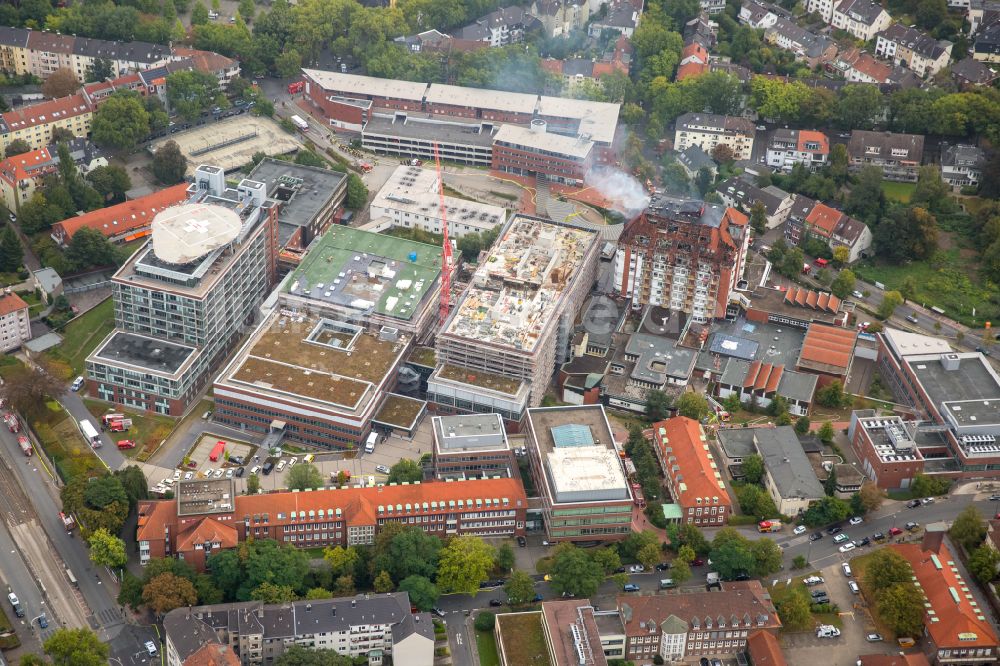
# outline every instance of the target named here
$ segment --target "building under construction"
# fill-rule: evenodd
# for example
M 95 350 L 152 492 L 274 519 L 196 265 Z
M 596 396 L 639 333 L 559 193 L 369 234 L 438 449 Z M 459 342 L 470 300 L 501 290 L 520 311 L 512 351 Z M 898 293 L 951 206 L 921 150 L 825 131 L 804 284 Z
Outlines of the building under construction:
M 627 224 L 620 238 L 615 260 L 614 291 L 630 299 L 634 308 L 650 304 L 689 314 L 694 323 L 706 323 L 713 319 L 725 317 L 730 299 L 743 272 L 749 245 L 749 226 L 747 216 L 732 208 L 700 201 L 661 197 L 654 200 L 641 215 Z
M 599 236 L 592 230 L 518 214 L 508 222 L 486 259 L 479 264 L 470 285 L 452 311 L 436 341 L 439 364 L 428 385 L 428 399 L 459 412 L 498 412 L 510 421 L 520 422 L 525 407 L 539 405 L 557 363 L 564 362 L 574 319 L 594 280 L 599 254 Z

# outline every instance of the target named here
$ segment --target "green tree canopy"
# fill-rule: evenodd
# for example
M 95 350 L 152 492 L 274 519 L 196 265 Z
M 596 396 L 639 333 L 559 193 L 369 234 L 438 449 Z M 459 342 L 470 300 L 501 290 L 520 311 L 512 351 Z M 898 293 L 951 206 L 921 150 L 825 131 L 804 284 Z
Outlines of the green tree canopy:
M 689 391 L 684 393 L 677 399 L 676 406 L 679 415 L 700 421 L 708 415 L 710 410 L 707 401 L 703 395 Z
M 418 575 L 432 580 L 437 572 L 442 547 L 442 543 L 439 537 L 427 533 L 415 526 L 405 526 L 381 547 L 376 549 L 374 564 L 377 569 L 389 572 L 395 582 L 399 582 L 413 575 Z
M 187 167 L 187 162 L 175 141 L 169 140 L 158 148 L 153 155 L 152 170 L 158 181 L 166 185 L 173 185 L 183 181 Z
M 9 272 L 16 272 L 23 262 L 24 249 L 18 237 L 11 225 L 7 224 L 0 233 L 0 271 Z
M 218 80 L 213 74 L 196 70 L 185 70 L 175 72 L 167 76 L 166 82 L 167 100 L 171 109 L 187 120 L 192 120 L 196 118 L 203 112 L 209 110 L 220 101 L 221 93 Z
M 270 582 L 264 582 L 255 589 L 251 591 L 251 599 L 269 604 L 276 604 L 285 603 L 297 600 L 297 595 L 291 586 L 283 585 L 276 585 Z
M 970 554 L 968 564 L 971 573 L 981 584 L 985 585 L 997 577 L 997 567 L 1000 566 L 1000 552 L 984 544 L 975 548 Z
M 161 616 L 174 609 L 196 604 L 198 600 L 197 594 L 191 581 L 177 576 L 171 573 L 162 573 L 149 581 L 143 588 L 142 598 L 146 606 Z
M 670 400 L 666 393 L 659 390 L 653 389 L 646 392 L 646 414 L 649 419 L 656 421 L 665 419 L 669 414 Z
M 916 637 L 920 636 L 923 630 L 924 609 L 923 605 L 924 596 L 910 581 L 903 583 L 895 583 L 882 589 L 877 595 L 877 608 L 880 619 L 888 625 L 897 635 Z
M 534 581 L 526 572 L 519 570 L 515 570 L 505 584 L 504 589 L 510 604 L 515 605 L 519 605 L 530 603 L 533 599 L 535 594 Z
M 594 595 L 604 578 L 604 573 L 600 566 L 586 551 L 568 543 L 558 545 L 550 570 L 552 589 L 559 594 L 569 593 L 582 598 Z
M 845 501 L 835 497 L 827 496 L 819 500 L 812 502 L 807 510 L 803 513 L 803 522 L 810 527 L 817 527 L 842 521 L 847 518 L 850 513 L 851 509 L 850 505 Z
M 437 586 L 424 576 L 412 575 L 399 582 L 398 590 L 408 592 L 411 603 L 420 610 L 427 611 L 434 607 L 440 596 Z
M 898 583 L 907 583 L 911 581 L 912 573 L 912 568 L 906 559 L 894 550 L 886 548 L 875 550 L 865 570 L 864 577 L 865 585 L 877 593 L 886 588 Z
M 281 654 L 274 662 L 274 666 L 354 666 L 354 661 L 350 656 L 342 655 L 331 649 L 316 649 L 311 647 L 307 648 L 299 645 L 292 645 Z
M 324 480 L 322 474 L 316 466 L 310 463 L 300 462 L 290 468 L 286 475 L 286 484 L 290 490 L 321 489 L 324 487 Z
M 412 483 L 418 482 L 423 480 L 423 470 L 417 461 L 403 458 L 391 466 L 388 479 L 388 483 L 401 483 L 405 482 Z
M 747 482 L 751 484 L 759 484 L 762 480 L 764 472 L 764 467 L 763 458 L 758 454 L 751 454 L 742 459 L 742 466 L 744 475 Z
M 949 534 L 954 540 L 962 545 L 966 550 L 970 551 L 981 544 L 987 533 L 987 525 L 982 516 L 974 505 L 969 505 L 958 514 L 949 530 Z
M 121 151 L 129 151 L 148 136 L 150 131 L 150 117 L 137 93 L 129 91 L 117 91 L 101 104 L 95 111 L 91 126 L 91 135 L 94 142 L 100 146 Z
M 488 578 L 488 574 L 493 568 L 495 557 L 493 547 L 476 536 L 463 535 L 454 538 L 440 552 L 437 583 L 442 592 L 474 595 L 478 592 L 480 583 Z
M 43 649 L 55 666 L 104 666 L 108 662 L 109 649 L 108 645 L 102 642 L 94 632 L 87 629 L 69 629 L 61 628 L 56 630 L 43 642 Z
M 126 546 L 123 540 L 111 534 L 104 528 L 93 531 L 88 539 L 90 550 L 90 558 L 95 564 L 115 569 L 123 567 L 127 560 Z

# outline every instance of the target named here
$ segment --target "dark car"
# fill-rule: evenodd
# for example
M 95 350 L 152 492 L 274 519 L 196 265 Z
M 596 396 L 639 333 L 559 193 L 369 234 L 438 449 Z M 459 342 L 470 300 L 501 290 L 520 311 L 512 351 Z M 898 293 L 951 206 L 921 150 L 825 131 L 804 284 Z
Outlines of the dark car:
M 808 540 L 812 542 L 820 540 L 824 537 L 822 532 L 815 532 L 811 534 L 810 535 Z
M 527 544 L 526 538 L 523 536 L 518 536 L 517 538 L 517 542 L 520 547 L 525 547 Z
M 669 570 L 671 566 L 670 563 L 664 562 L 656 565 L 655 564 L 655 569 L 658 571 L 664 571 Z
M 239 467 L 235 472 L 235 476 L 238 477 L 243 477 L 245 473 L 245 467 Z
M 442 618 L 446 616 L 443 610 L 437 607 L 433 607 L 431 611 L 433 615 L 435 615 Z
M 825 595 L 824 596 L 818 597 L 813 598 L 813 603 L 818 604 L 826 604 L 830 602 L 829 597 Z
M 907 508 L 915 508 L 921 506 L 921 502 L 919 499 L 915 499 L 906 503 Z
M 750 576 L 746 571 L 742 571 L 735 574 L 734 579 L 736 581 L 745 581 L 750 580 Z
M 816 598 L 824 597 L 828 596 L 827 592 L 824 590 L 819 589 L 811 592 L 811 597 Z
M 616 568 L 614 573 L 626 573 L 627 571 L 627 567 L 623 566 Z
M 491 599 L 489 602 L 489 606 L 494 607 L 499 607 L 503 605 L 503 602 L 499 599 Z
M 865 537 L 860 540 L 861 541 L 856 542 L 856 546 L 858 547 L 862 547 L 867 546 L 871 544 L 871 540 L 869 537 Z
M 699 567 L 704 565 L 705 563 L 703 559 L 699 557 L 700 558 L 696 558 L 691 562 L 691 566 Z
M 826 530 L 827 534 L 832 535 L 840 533 L 842 531 L 842 527 L 839 526 L 839 525 L 835 525 L 830 527 Z
M 708 659 L 704 657 L 702 657 L 699 662 L 700 666 L 710 666 L 710 663 Z
M 45 614 L 44 613 L 37 617 L 40 628 L 45 629 L 49 627 L 49 623 Z
M 915 522 L 907 522 L 905 525 L 905 529 L 912 532 L 917 530 L 918 528 L 919 530 L 919 524 Z
M 266 461 L 261 470 L 264 475 L 269 475 L 274 467 L 274 463 L 270 461 Z
M 885 535 L 881 532 L 878 532 L 873 535 L 872 539 L 876 541 L 881 541 L 885 539 Z

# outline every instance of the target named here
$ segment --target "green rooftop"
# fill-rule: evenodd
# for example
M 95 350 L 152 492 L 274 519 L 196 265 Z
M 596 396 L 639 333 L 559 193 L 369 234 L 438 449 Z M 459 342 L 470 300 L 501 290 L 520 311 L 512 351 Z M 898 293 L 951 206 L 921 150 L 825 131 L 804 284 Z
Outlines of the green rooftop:
M 316 242 L 287 284 L 288 293 L 305 298 L 347 306 L 357 307 L 365 302 L 371 303 L 375 313 L 406 320 L 411 318 L 428 292 L 438 285 L 442 251 L 440 247 L 396 237 L 335 225 Z

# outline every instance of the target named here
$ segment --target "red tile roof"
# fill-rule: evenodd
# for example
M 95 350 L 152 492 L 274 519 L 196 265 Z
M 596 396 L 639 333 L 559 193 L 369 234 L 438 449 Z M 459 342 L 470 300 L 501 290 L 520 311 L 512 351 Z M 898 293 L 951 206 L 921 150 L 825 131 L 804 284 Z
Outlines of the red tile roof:
M 15 293 L 12 293 L 0 295 L 0 316 L 3 316 L 19 310 L 29 308 L 28 304 Z
M 823 133 L 818 131 L 808 130 L 800 130 L 798 133 L 798 139 L 797 150 L 803 152 L 807 152 L 806 143 L 819 143 L 819 149 L 810 152 L 817 154 L 829 154 L 829 138 Z
M 837 224 L 843 216 L 843 213 L 826 205 L 818 202 L 806 218 L 806 227 L 812 227 L 812 231 L 818 231 L 828 237 L 832 234 Z
M 998 638 L 989 619 L 989 609 L 973 605 L 975 601 L 971 593 L 966 591 L 972 583 L 964 580 L 958 572 L 956 558 L 942 540 L 936 551 L 925 549 L 923 543 L 905 544 L 895 544 L 891 546 L 910 563 L 917 581 L 934 615 L 925 617 L 925 629 L 938 649 L 998 647 Z
M 53 226 L 53 235 L 59 238 L 61 243 L 67 243 L 78 230 L 84 227 L 95 229 L 110 238 L 148 227 L 156 214 L 166 208 L 184 201 L 187 197 L 187 183 L 182 183 L 140 198 L 66 219 Z
M 754 666 L 788 666 L 776 637 L 770 631 L 757 630 L 750 634 L 747 640 L 747 650 Z
M 892 72 L 892 66 L 877 60 L 869 54 L 863 53 L 850 65 L 857 71 L 871 78 L 878 83 L 883 83 L 887 81 Z
M 686 78 L 699 75 L 709 70 L 709 55 L 707 50 L 700 44 L 696 42 L 692 42 L 682 49 L 681 60 L 676 75 L 676 80 L 680 81 Z
M 794 286 L 790 286 L 784 294 L 784 303 L 791 305 L 796 305 L 802 307 L 806 307 L 830 313 L 835 313 L 839 311 L 842 301 L 834 295 L 823 292 L 819 293 L 803 288 Z
M 930 666 L 930 663 L 925 655 L 921 651 L 907 654 L 885 655 L 881 654 L 861 655 L 858 663 L 862 666 Z
M 803 367 L 833 374 L 845 374 L 850 364 L 857 337 L 857 331 L 840 327 L 817 323 L 811 323 L 805 336 L 798 361 L 798 365 Z
M 0 163 L 0 175 L 13 184 L 37 176 L 46 171 L 55 167 L 51 156 L 46 148 L 42 148 L 8 158 Z
M 238 534 L 234 526 L 224 524 L 210 517 L 206 517 L 191 525 L 186 527 L 177 536 L 177 551 L 182 552 L 194 549 L 196 544 L 203 544 L 207 542 L 221 544 L 221 548 L 234 548 L 238 542 Z
M 740 628 L 776 629 L 782 626 L 771 598 L 758 580 L 728 582 L 721 591 L 697 591 L 676 595 L 633 595 L 617 597 L 617 606 L 622 612 L 626 635 L 630 636 L 650 634 L 649 619 L 657 626 L 672 615 L 687 623 L 690 630 L 696 619 L 704 632 L 708 619 L 717 627 L 721 618 L 728 627 L 738 624 Z
M 173 50 L 175 55 L 190 58 L 195 68 L 200 71 L 208 73 L 214 74 L 232 67 L 236 64 L 235 60 L 214 52 L 200 50 L 180 47 L 175 47 Z
M 2 115 L 3 120 L 11 132 L 89 113 L 92 111 L 92 107 L 81 93 L 70 96 L 47 101 L 13 110 Z
M 217 643 L 206 643 L 200 648 L 183 661 L 183 666 L 240 666 L 241 663 L 239 658 L 230 646 Z
M 653 424 L 654 445 L 659 449 L 660 458 L 667 463 L 667 473 L 674 478 L 677 488 L 682 482 L 687 488 L 680 496 L 675 498 L 678 503 L 685 505 L 694 504 L 694 498 L 719 498 L 719 504 L 713 506 L 729 506 L 731 503 L 723 482 L 718 464 L 714 459 L 710 451 L 701 426 L 698 421 L 680 416 Z M 676 481 L 679 475 L 682 481 Z
M 754 390 L 761 390 L 769 393 L 775 391 L 779 383 L 784 370 L 784 366 L 763 363 L 759 361 L 753 361 L 750 366 L 746 377 L 743 384 L 744 388 L 750 388 Z

